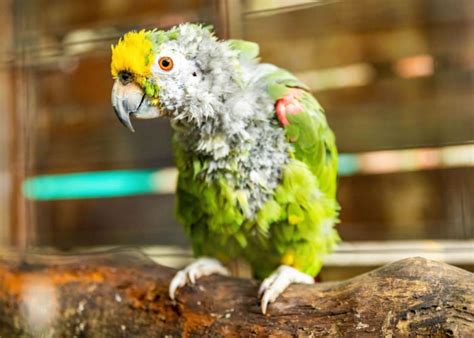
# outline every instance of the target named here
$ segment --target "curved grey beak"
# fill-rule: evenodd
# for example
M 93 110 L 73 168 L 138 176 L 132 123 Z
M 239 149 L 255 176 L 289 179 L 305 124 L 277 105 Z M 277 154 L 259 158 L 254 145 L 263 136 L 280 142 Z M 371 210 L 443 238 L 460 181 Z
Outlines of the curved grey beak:
M 111 99 L 114 111 L 120 122 L 134 133 L 134 129 L 130 119 L 130 116 L 141 119 L 152 118 L 158 117 L 160 115 L 158 107 L 151 106 L 142 89 L 136 84 L 132 82 L 125 84 L 117 78 L 113 86 Z
M 127 84 L 123 85 L 118 78 L 113 85 L 112 94 L 112 103 L 114 111 L 120 122 L 130 130 L 134 133 L 134 129 L 131 123 L 130 119 L 130 115 L 137 112 L 144 100 L 145 95 L 141 89 L 136 84 L 132 83 Z

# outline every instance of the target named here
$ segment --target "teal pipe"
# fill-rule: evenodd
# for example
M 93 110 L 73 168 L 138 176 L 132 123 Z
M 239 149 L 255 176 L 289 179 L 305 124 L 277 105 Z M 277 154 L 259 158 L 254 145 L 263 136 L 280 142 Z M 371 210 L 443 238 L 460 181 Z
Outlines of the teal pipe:
M 152 179 L 157 170 L 119 170 L 117 171 L 89 172 L 55 175 L 50 175 L 38 176 L 26 179 L 23 185 L 23 192 L 26 197 L 35 200 L 79 199 L 112 197 L 136 195 L 154 193 L 158 187 L 155 186 L 156 180 Z

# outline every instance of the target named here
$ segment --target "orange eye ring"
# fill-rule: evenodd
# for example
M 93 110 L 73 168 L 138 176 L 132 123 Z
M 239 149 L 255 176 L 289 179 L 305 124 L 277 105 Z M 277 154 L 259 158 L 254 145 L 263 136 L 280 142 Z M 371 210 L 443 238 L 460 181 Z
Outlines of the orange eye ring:
M 162 70 L 166 71 L 170 71 L 173 67 L 174 64 L 172 59 L 169 57 L 161 57 L 158 62 L 159 65 Z

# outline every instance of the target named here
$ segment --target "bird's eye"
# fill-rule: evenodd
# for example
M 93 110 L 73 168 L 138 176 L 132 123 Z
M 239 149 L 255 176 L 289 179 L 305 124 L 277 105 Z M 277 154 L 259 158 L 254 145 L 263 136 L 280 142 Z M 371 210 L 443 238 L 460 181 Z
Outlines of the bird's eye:
M 133 81 L 133 77 L 132 73 L 131 73 L 127 71 L 120 71 L 118 75 L 118 77 L 120 81 L 123 85 L 125 85 Z
M 173 60 L 169 57 L 161 57 L 158 62 L 161 69 L 165 71 L 170 71 L 173 67 Z

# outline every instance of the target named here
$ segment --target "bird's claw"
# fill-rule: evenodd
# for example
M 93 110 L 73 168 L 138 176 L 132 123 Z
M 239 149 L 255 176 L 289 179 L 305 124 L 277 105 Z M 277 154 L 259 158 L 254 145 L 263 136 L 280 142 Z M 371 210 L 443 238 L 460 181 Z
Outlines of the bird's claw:
M 273 303 L 284 290 L 292 283 L 314 284 L 314 279 L 313 277 L 288 266 L 282 265 L 261 283 L 258 293 L 260 300 L 262 313 L 266 314 L 269 303 Z
M 173 300 L 175 300 L 176 292 L 177 289 L 184 286 L 189 283 L 191 284 L 195 284 L 196 280 L 203 276 L 207 276 L 213 274 L 229 275 L 229 271 L 216 259 L 205 257 L 203 257 L 198 259 L 176 274 L 171 281 L 169 287 L 169 297 Z

